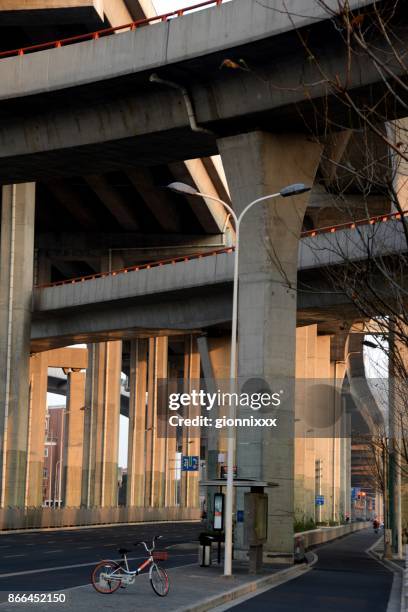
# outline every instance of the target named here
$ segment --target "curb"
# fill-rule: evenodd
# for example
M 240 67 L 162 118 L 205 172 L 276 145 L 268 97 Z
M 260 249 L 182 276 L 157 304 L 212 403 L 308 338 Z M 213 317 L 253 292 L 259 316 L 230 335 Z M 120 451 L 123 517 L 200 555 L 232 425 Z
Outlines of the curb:
M 389 559 L 385 559 L 379 554 L 375 550 L 380 540 L 382 540 L 382 535 L 373 545 L 365 550 L 366 554 L 385 567 L 389 571 L 393 573 L 393 581 L 391 587 L 387 608 L 387 612 L 406 612 L 404 592 L 404 568 Z
M 305 574 L 311 569 L 318 559 L 314 553 L 312 553 L 314 558 L 312 562 L 308 564 L 297 565 L 277 572 L 269 576 L 263 577 L 232 589 L 218 595 L 208 598 L 190 606 L 180 608 L 178 612 L 205 612 L 219 606 L 236 600 L 251 593 L 255 593 L 267 587 L 278 586 L 283 583 L 289 581 Z

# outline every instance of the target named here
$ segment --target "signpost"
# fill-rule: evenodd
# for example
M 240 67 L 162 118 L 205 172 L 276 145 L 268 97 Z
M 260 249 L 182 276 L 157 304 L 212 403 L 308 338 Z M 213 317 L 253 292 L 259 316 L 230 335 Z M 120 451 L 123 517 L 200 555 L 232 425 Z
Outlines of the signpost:
M 199 456 L 183 456 L 182 459 L 182 468 L 181 468 L 183 472 L 192 472 L 199 471 Z

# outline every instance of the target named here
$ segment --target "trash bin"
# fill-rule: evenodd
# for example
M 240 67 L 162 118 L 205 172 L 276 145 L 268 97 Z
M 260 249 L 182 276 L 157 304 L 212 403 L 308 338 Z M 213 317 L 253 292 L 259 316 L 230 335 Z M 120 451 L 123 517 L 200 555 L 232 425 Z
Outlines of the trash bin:
M 200 534 L 199 539 L 199 549 L 198 562 L 201 567 L 207 567 L 211 565 L 212 561 L 212 543 L 214 538 L 205 534 Z
M 307 563 L 306 551 L 305 550 L 304 540 L 302 536 L 300 535 L 299 535 L 295 537 L 294 556 L 294 563 Z

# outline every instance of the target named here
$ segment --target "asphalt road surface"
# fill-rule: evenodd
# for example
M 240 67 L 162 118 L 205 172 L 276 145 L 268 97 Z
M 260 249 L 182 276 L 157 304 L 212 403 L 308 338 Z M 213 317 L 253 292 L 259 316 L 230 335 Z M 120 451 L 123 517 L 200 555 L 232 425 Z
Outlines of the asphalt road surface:
M 150 543 L 154 535 L 164 536 L 156 545 L 159 550 L 173 545 L 196 540 L 202 528 L 201 523 L 164 523 L 159 524 L 132 525 L 92 528 L 58 531 L 50 531 L 2 534 L 0 538 L 0 602 L 6 600 L 6 594 L 12 592 L 44 592 L 55 591 L 82 585 L 89 583 L 91 570 L 96 563 L 102 559 L 119 559 L 117 548 L 123 547 L 131 549 L 129 559 L 136 558 L 130 565 L 137 565 L 146 556 L 143 547 L 133 548 L 133 542 L 144 540 Z M 197 553 L 190 550 L 170 550 L 166 567 L 193 563 L 197 558 Z
M 262 612 L 291 612 L 295 611 L 308 612 L 322 611 L 327 612 L 386 612 L 393 579 L 393 574 L 364 552 L 379 538 L 370 531 L 365 530 L 319 548 L 316 550 L 319 560 L 312 570 L 303 576 L 259 595 L 231 608 L 236 612 L 247 612 L 251 611 Z

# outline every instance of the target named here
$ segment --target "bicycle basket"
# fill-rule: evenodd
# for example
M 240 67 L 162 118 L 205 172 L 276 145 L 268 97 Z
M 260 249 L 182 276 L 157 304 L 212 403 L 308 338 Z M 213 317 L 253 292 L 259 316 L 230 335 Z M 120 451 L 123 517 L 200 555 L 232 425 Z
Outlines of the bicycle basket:
M 168 558 L 168 553 L 165 551 L 157 551 L 153 552 L 153 559 L 156 561 L 166 561 Z

